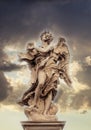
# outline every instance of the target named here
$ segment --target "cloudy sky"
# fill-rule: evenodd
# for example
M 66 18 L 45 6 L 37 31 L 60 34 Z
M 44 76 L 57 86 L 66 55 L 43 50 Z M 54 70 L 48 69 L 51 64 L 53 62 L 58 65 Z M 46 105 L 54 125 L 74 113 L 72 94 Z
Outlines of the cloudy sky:
M 91 1 L 89 0 L 30 0 L 14 0 L 16 1 L 8 0 L 0 0 L 0 123 L 0 129 L 5 130 L 9 129 L 10 130 L 23 130 L 19 122 L 23 120 L 27 120 L 23 112 L 23 109 L 16 104 L 17 100 L 21 97 L 22 93 L 29 87 L 30 76 L 30 72 L 25 64 L 18 61 L 18 56 L 19 52 L 25 51 L 25 47 L 27 42 L 33 41 L 38 44 L 41 42 L 39 38 L 40 34 L 43 30 L 47 30 L 51 31 L 54 35 L 54 41 L 57 41 L 58 37 L 63 36 L 67 39 L 67 43 L 69 47 L 71 55 L 70 69 L 70 73 L 72 80 L 74 89 L 69 89 L 62 80 L 60 83 L 58 97 L 56 101 L 59 105 L 60 109 L 58 115 L 59 119 L 67 121 L 66 125 L 64 130 L 78 130 L 76 129 L 85 130 L 91 130 L 91 121 L 90 123 L 91 117 Z

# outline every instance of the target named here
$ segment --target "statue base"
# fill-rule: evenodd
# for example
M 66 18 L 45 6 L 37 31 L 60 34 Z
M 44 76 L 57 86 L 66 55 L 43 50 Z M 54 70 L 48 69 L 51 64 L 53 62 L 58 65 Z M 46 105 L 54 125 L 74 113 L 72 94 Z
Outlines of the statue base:
M 44 121 L 46 122 L 42 121 L 44 122 L 40 121 L 35 122 L 33 121 L 22 121 L 21 123 L 23 127 L 24 130 L 63 130 L 65 123 L 65 121 Z

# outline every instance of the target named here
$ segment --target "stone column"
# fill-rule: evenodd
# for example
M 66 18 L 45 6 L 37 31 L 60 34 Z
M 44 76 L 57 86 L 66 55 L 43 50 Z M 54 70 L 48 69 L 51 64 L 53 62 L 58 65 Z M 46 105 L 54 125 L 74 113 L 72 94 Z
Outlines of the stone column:
M 65 121 L 44 121 L 46 122 L 42 121 L 44 122 L 40 121 L 36 122 L 32 121 L 22 121 L 21 123 L 23 127 L 24 130 L 63 130 L 65 123 Z

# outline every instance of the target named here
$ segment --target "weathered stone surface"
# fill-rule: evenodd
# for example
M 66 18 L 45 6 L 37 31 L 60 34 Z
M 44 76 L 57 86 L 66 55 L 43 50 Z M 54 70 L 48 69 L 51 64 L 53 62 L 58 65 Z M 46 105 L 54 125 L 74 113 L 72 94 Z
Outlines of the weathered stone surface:
M 44 122 L 41 122 L 37 121 L 39 122 L 29 121 L 22 121 L 21 123 L 22 125 L 24 130 L 63 130 L 65 123 L 65 121 L 54 121 L 46 122 L 48 121 Z

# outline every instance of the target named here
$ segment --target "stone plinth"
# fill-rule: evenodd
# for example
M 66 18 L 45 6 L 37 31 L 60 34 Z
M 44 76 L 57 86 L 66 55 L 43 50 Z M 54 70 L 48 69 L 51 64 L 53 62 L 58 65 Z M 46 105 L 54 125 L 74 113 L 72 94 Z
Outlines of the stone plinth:
M 39 122 L 29 121 L 22 121 L 21 123 L 23 127 L 24 130 L 63 130 L 65 123 L 65 121 L 50 121 L 48 122 L 49 121 L 46 122 L 42 121 L 44 122 L 40 121 L 42 122 L 37 121 Z

